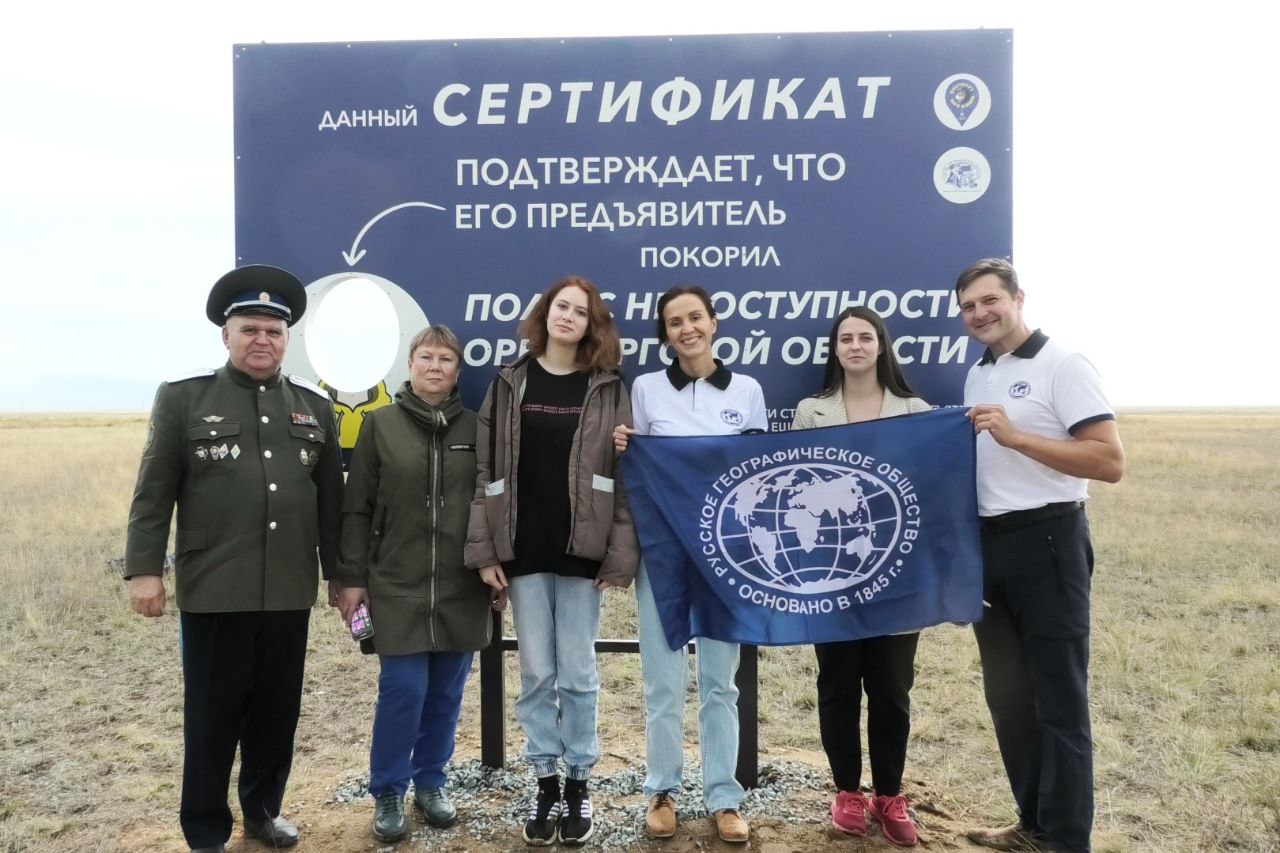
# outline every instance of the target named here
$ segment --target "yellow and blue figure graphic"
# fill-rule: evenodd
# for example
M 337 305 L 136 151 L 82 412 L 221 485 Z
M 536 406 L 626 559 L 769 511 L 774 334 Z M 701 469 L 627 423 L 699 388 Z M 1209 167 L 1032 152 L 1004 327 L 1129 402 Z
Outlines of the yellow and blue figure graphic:
M 329 395 L 333 402 L 339 433 L 339 440 L 344 466 L 348 465 L 365 415 L 374 410 L 390 404 L 393 400 L 385 380 L 364 392 L 344 392 L 331 387 L 322 381 L 318 383 Z

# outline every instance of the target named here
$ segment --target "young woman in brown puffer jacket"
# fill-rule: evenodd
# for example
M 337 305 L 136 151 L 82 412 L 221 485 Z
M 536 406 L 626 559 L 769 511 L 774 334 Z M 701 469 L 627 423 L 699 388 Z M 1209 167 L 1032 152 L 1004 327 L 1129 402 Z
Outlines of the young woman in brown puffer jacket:
M 593 283 L 572 276 L 556 283 L 542 296 L 520 330 L 529 342 L 529 354 L 501 370 L 481 407 L 477 437 L 478 473 L 465 558 L 492 589 L 509 591 L 519 646 L 522 691 L 515 710 L 527 738 L 525 757 L 538 776 L 538 788 L 522 835 L 533 845 L 581 844 L 594 832 L 587 780 L 600 752 L 596 735 L 598 678 L 594 651 L 603 589 L 629 585 L 637 569 L 637 547 L 623 491 L 616 479 L 611 433 L 617 423 L 630 421 L 630 399 L 617 370 L 621 347 L 614 324 Z M 563 761 L 567 777 L 562 797 L 558 769 Z

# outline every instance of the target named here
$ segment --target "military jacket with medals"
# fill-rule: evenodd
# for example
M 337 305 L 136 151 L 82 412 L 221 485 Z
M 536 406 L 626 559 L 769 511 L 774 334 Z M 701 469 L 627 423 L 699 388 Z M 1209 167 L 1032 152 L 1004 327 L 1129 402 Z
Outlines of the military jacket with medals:
M 155 398 L 129 518 L 124 577 L 162 574 L 173 507 L 177 504 L 176 595 L 178 608 L 192 612 L 271 611 L 310 608 L 317 594 L 317 562 L 327 579 L 335 568 L 340 528 L 342 477 L 337 432 L 330 397 L 308 381 L 279 375 L 262 382 L 229 365 L 161 385 Z

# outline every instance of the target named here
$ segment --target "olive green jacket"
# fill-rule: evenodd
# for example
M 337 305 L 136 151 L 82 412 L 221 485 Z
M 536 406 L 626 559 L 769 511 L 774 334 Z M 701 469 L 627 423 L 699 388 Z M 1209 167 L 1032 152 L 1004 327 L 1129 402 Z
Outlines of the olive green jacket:
M 260 382 L 229 365 L 161 384 L 155 398 L 129 516 L 124 577 L 162 574 L 173 509 L 177 504 L 176 591 L 178 608 L 192 612 L 271 611 L 311 608 L 317 594 L 317 556 L 327 578 L 336 566 L 342 487 L 340 455 L 331 399 L 309 381 L 278 375 Z
M 366 414 L 355 446 L 343 504 L 341 555 L 337 577 L 343 585 L 367 588 L 374 631 L 373 646 L 378 654 L 397 655 L 439 651 L 474 651 L 489 645 L 491 624 L 488 589 L 475 572 L 465 569 L 462 556 L 476 475 L 476 414 L 463 408 L 454 395 L 438 409 L 414 395 L 406 382 L 393 404 Z

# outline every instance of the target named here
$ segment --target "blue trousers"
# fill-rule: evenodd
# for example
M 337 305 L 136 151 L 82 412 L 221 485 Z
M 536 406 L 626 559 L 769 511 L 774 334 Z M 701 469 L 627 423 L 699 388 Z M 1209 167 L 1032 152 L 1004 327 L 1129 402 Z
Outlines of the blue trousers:
M 370 758 L 370 792 L 374 797 L 391 790 L 403 797 L 412 778 L 417 791 L 443 787 L 446 779 L 444 769 L 454 750 L 456 728 L 463 691 L 473 656 L 472 652 L 433 652 L 407 655 L 380 656 L 379 692 L 374 717 Z

